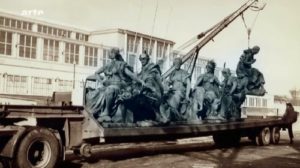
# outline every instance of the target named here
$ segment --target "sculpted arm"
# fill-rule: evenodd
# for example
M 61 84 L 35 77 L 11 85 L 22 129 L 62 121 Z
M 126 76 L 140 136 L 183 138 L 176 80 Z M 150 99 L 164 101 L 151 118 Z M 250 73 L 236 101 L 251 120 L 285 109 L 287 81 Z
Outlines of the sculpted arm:
M 133 80 L 137 82 L 142 84 L 143 86 L 144 84 L 145 83 L 141 80 L 132 72 L 127 68 L 125 68 L 125 74 L 131 78 Z
M 190 94 L 191 87 L 191 83 L 190 78 L 185 79 L 187 80 L 186 83 L 187 83 L 186 90 L 186 99 L 188 99 Z

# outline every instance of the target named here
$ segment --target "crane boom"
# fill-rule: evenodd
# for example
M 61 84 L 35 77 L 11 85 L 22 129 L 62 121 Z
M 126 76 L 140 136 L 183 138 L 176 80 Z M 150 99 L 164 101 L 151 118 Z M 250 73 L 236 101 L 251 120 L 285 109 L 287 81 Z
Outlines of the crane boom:
M 187 53 L 183 56 L 182 60 L 182 64 L 183 64 L 192 57 L 195 53 L 198 54 L 199 50 L 203 47 L 211 40 L 238 17 L 246 11 L 250 7 L 256 2 L 259 0 L 249 0 L 239 8 L 228 16 L 226 17 L 220 22 L 212 27 L 207 33 L 207 35 L 204 34 L 205 36 L 200 42 Z M 167 70 L 163 75 L 162 73 L 162 80 L 165 80 L 175 69 L 175 67 L 173 65 L 171 68 Z

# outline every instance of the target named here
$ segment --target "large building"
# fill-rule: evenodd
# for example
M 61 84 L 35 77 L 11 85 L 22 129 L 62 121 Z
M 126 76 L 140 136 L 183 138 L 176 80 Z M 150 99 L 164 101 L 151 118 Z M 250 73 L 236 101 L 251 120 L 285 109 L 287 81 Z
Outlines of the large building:
M 132 31 L 120 29 L 114 29 L 91 32 L 75 28 L 19 16 L 6 13 L 0 12 L 0 95 L 19 95 L 42 96 L 51 96 L 54 91 L 70 91 L 76 88 L 82 87 L 85 78 L 93 73 L 98 68 L 104 65 L 109 61 L 108 56 L 108 52 L 111 47 L 116 47 L 120 48 L 122 56 L 130 65 L 134 67 L 135 72 L 139 71 L 141 66 L 138 62 L 138 56 L 143 50 L 147 50 L 151 55 L 152 62 L 161 62 L 162 69 L 166 69 L 170 64 L 169 55 L 174 45 L 173 41 L 168 40 Z

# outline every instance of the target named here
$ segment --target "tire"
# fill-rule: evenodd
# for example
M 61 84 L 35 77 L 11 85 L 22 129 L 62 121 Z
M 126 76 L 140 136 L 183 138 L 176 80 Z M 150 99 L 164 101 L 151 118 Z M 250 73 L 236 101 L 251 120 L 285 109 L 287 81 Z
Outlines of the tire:
M 271 143 L 274 144 L 278 144 L 280 140 L 280 128 L 278 127 L 273 127 L 271 133 Z
M 268 127 L 264 127 L 266 128 L 261 129 L 256 138 L 256 141 L 257 145 L 261 146 L 265 146 L 270 144 L 271 138 L 271 133 L 269 128 Z
M 60 148 L 58 139 L 55 136 L 50 130 L 43 128 L 39 128 L 37 129 L 31 130 L 21 141 L 17 150 L 16 156 L 13 162 L 13 166 L 19 168 L 26 168 L 30 167 L 37 168 L 52 168 L 56 166 L 59 160 L 60 152 Z

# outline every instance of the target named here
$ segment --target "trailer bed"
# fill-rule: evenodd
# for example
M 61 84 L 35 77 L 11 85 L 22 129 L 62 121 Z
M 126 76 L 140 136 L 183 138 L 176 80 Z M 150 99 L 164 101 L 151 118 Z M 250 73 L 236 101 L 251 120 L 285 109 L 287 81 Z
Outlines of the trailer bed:
M 282 126 L 287 124 L 279 118 L 266 118 L 264 119 L 245 119 L 241 121 L 217 122 L 213 122 L 213 121 L 205 123 L 197 124 L 186 124 L 174 125 L 155 127 L 132 127 L 108 128 L 104 128 L 104 138 L 125 137 L 148 136 L 173 135 L 197 136 L 211 135 L 216 132 L 235 130 L 239 130 L 255 128 L 264 127 Z

